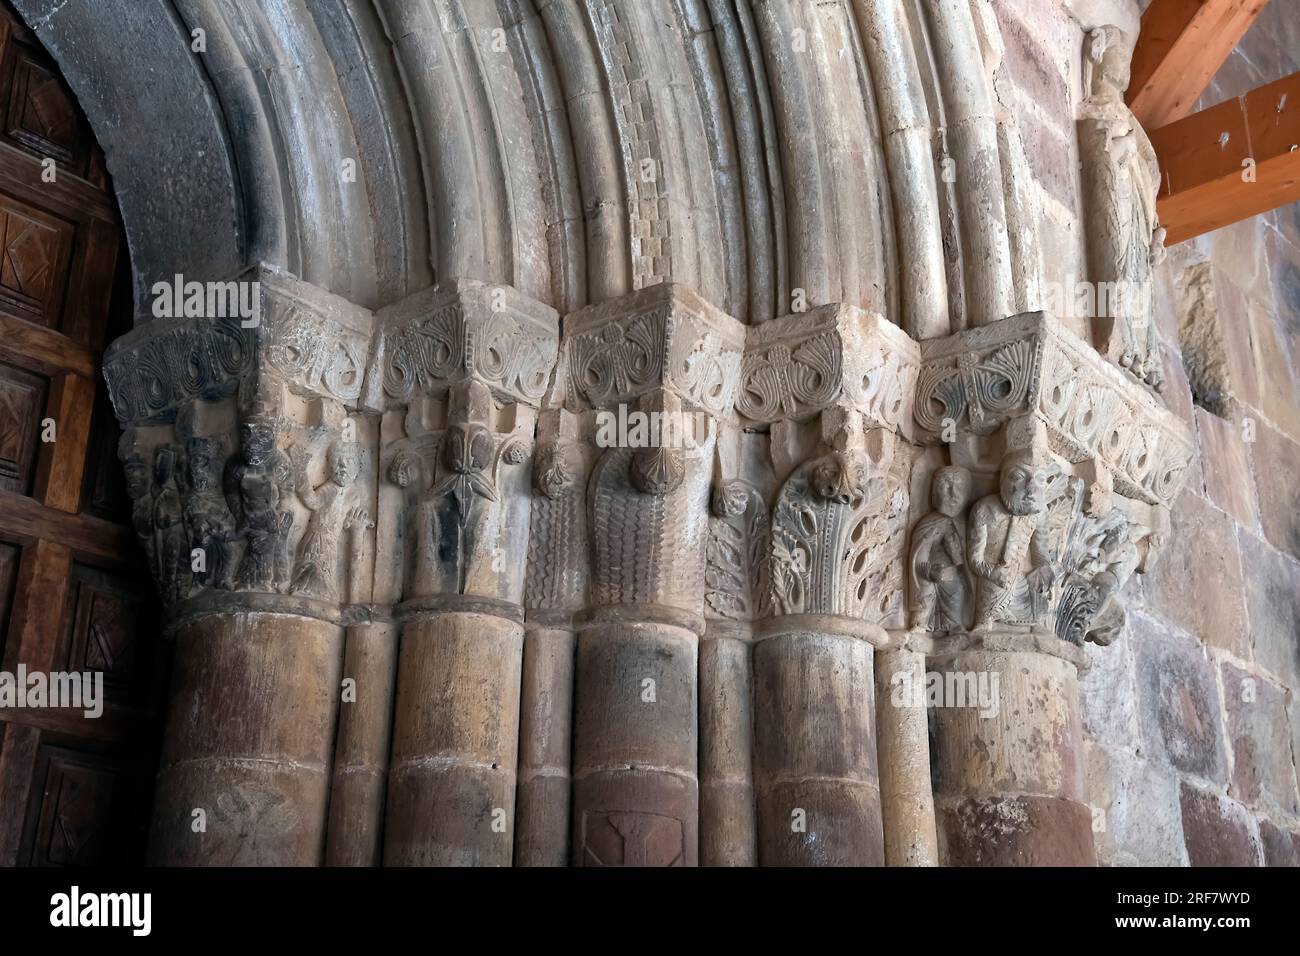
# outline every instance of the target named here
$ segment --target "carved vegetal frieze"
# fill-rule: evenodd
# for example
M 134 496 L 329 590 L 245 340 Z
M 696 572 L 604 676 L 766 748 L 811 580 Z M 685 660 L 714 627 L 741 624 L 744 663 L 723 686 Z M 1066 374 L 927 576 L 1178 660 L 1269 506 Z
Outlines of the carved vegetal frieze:
M 881 467 L 860 452 L 838 450 L 799 467 L 783 485 L 773 510 L 769 574 L 772 601 L 776 614 L 816 614 L 835 615 L 876 623 L 891 622 L 901 611 L 904 599 L 903 570 L 909 500 L 904 476 L 893 468 Z
M 354 407 L 362 394 L 368 360 L 373 321 L 371 313 L 290 276 L 263 268 L 258 274 L 262 293 L 261 320 L 258 329 L 258 357 L 266 365 L 284 375 L 295 390 L 334 399 Z
M 243 296 L 257 305 L 250 315 L 198 314 L 183 318 L 156 319 L 137 327 L 112 345 L 105 354 L 104 372 L 114 408 L 123 426 L 173 421 L 179 410 L 195 400 L 216 401 L 239 392 L 250 396 L 271 374 L 301 396 L 331 399 L 355 408 L 362 394 L 373 319 L 368 311 L 281 272 L 261 266 L 222 286 L 252 285 L 256 295 Z
M 711 494 L 708 539 L 706 547 L 705 594 L 705 614 L 707 618 L 749 622 L 769 614 L 771 593 L 769 582 L 770 528 L 766 502 L 758 489 L 744 479 L 734 478 L 715 484 Z
M 910 437 L 913 429 L 912 404 L 920 363 L 920 347 L 903 331 L 880 316 L 848 305 L 831 305 L 750 327 L 736 398 L 737 413 L 751 421 L 805 420 L 834 404 L 847 403 L 871 426 L 889 428 Z
M 105 353 L 104 373 L 114 411 L 123 427 L 174 419 L 178 407 L 195 400 L 217 400 L 235 393 L 253 373 L 257 342 L 253 329 L 242 327 L 239 318 L 221 319 L 194 318 L 154 321 L 118 339 Z
M 1044 423 L 1053 450 L 1070 462 L 1097 461 L 1113 473 L 1116 492 L 1152 504 L 1170 504 L 1178 494 L 1195 450 L 1184 424 L 1153 395 L 1044 313 L 1030 313 L 922 344 L 923 361 L 914 410 L 920 440 L 937 443 L 965 430 L 987 435 L 1010 420 L 1028 413 Z
M 569 404 L 576 408 L 604 407 L 627 402 L 662 387 L 677 396 L 686 407 L 721 417 L 731 412 L 746 328 L 681 286 L 666 283 L 653 286 L 616 301 L 584 309 L 566 318 L 565 352 Z
M 458 279 L 423 292 L 379 313 L 382 340 L 375 351 L 374 390 L 367 399 L 375 407 L 408 403 L 418 396 L 443 394 L 450 386 L 472 379 L 487 385 L 500 399 L 537 407 L 549 385 L 558 355 L 558 314 L 508 287 Z

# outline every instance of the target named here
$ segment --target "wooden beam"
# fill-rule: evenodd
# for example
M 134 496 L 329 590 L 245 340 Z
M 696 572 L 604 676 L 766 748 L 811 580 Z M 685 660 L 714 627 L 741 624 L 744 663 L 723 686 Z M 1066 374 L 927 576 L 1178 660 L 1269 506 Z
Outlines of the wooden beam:
M 1130 83 L 1126 97 L 1128 104 L 1146 129 L 1161 127 L 1187 116 L 1214 76 L 1266 5 L 1269 0 L 1153 0 L 1141 17 L 1141 28 L 1132 59 Z
M 1162 181 L 1157 203 L 1158 216 L 1168 232 L 1166 243 L 1176 243 L 1300 199 L 1300 72 L 1257 89 L 1239 98 L 1210 108 L 1152 132 L 1150 137 L 1158 157 Z

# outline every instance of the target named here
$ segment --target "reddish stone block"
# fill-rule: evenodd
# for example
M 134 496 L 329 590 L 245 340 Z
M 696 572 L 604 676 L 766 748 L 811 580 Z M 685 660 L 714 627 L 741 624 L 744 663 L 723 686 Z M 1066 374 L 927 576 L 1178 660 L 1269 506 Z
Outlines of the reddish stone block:
M 1191 866 L 1260 866 L 1259 848 L 1244 808 L 1232 801 L 1198 789 L 1184 783 L 1181 790 L 1181 802 L 1185 845 Z

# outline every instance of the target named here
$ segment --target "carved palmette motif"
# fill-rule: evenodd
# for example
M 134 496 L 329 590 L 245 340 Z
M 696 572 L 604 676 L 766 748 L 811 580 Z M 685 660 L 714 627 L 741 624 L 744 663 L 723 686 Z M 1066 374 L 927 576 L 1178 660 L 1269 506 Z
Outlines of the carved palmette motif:
M 120 421 L 130 424 L 172 420 L 181 405 L 199 399 L 215 400 L 234 393 L 252 370 L 256 343 L 252 329 L 242 328 L 237 319 L 207 319 L 167 320 L 165 328 L 140 329 L 116 342 L 105 357 L 104 370 L 111 402 Z
M 1186 477 L 1194 449 L 1181 422 L 1149 393 L 1062 326 L 1044 313 L 1029 313 L 922 344 L 923 363 L 913 412 L 923 440 L 937 442 L 965 430 L 987 435 L 1012 420 L 1029 415 L 1045 424 L 1051 449 L 1070 463 L 1099 460 L 1113 473 L 1117 492 L 1148 504 L 1170 505 Z
M 545 393 L 556 360 L 558 347 L 553 329 L 544 322 L 491 302 L 495 291 L 473 283 L 435 294 L 428 307 L 411 316 L 402 311 L 388 319 L 384 337 L 382 378 L 385 395 L 394 402 L 407 402 L 417 395 L 438 393 L 457 383 L 472 379 L 516 400 L 535 406 Z
M 770 605 L 769 564 L 770 534 L 766 503 L 758 489 L 742 479 L 731 479 L 717 484 L 712 491 L 708 539 L 706 547 L 705 596 L 705 617 L 750 621 L 766 616 Z
M 856 455 L 839 452 L 803 465 L 788 479 L 779 496 L 772 516 L 771 593 L 776 614 L 814 613 L 839 615 L 874 622 L 886 621 L 900 610 L 903 598 L 903 551 L 905 547 L 908 497 L 903 481 L 895 474 L 875 468 Z

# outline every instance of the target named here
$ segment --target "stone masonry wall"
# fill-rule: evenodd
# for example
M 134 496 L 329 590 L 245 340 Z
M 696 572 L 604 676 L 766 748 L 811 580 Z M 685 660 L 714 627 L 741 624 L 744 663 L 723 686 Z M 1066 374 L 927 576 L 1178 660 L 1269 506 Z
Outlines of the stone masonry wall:
M 1099 862 L 1120 865 L 1300 865 L 1300 810 L 1295 755 L 1300 752 L 1300 257 L 1300 204 L 1173 246 L 1158 273 L 1157 318 L 1166 356 L 1166 400 L 1193 427 L 1200 448 L 1196 470 L 1174 508 L 1170 543 L 1153 572 L 1135 579 L 1127 633 L 1111 648 L 1088 647 L 1091 667 L 1083 683 L 1090 784 Z M 1068 97 L 1077 111 L 1083 27 L 1103 9 L 1145 6 L 1099 0 L 992 0 L 1005 40 L 1003 105 L 1016 109 L 1043 200 L 1043 240 L 1049 280 L 1081 274 L 1076 148 L 1062 100 Z M 1209 106 L 1300 69 L 1300 0 L 1274 0 L 1215 79 L 1198 107 Z

